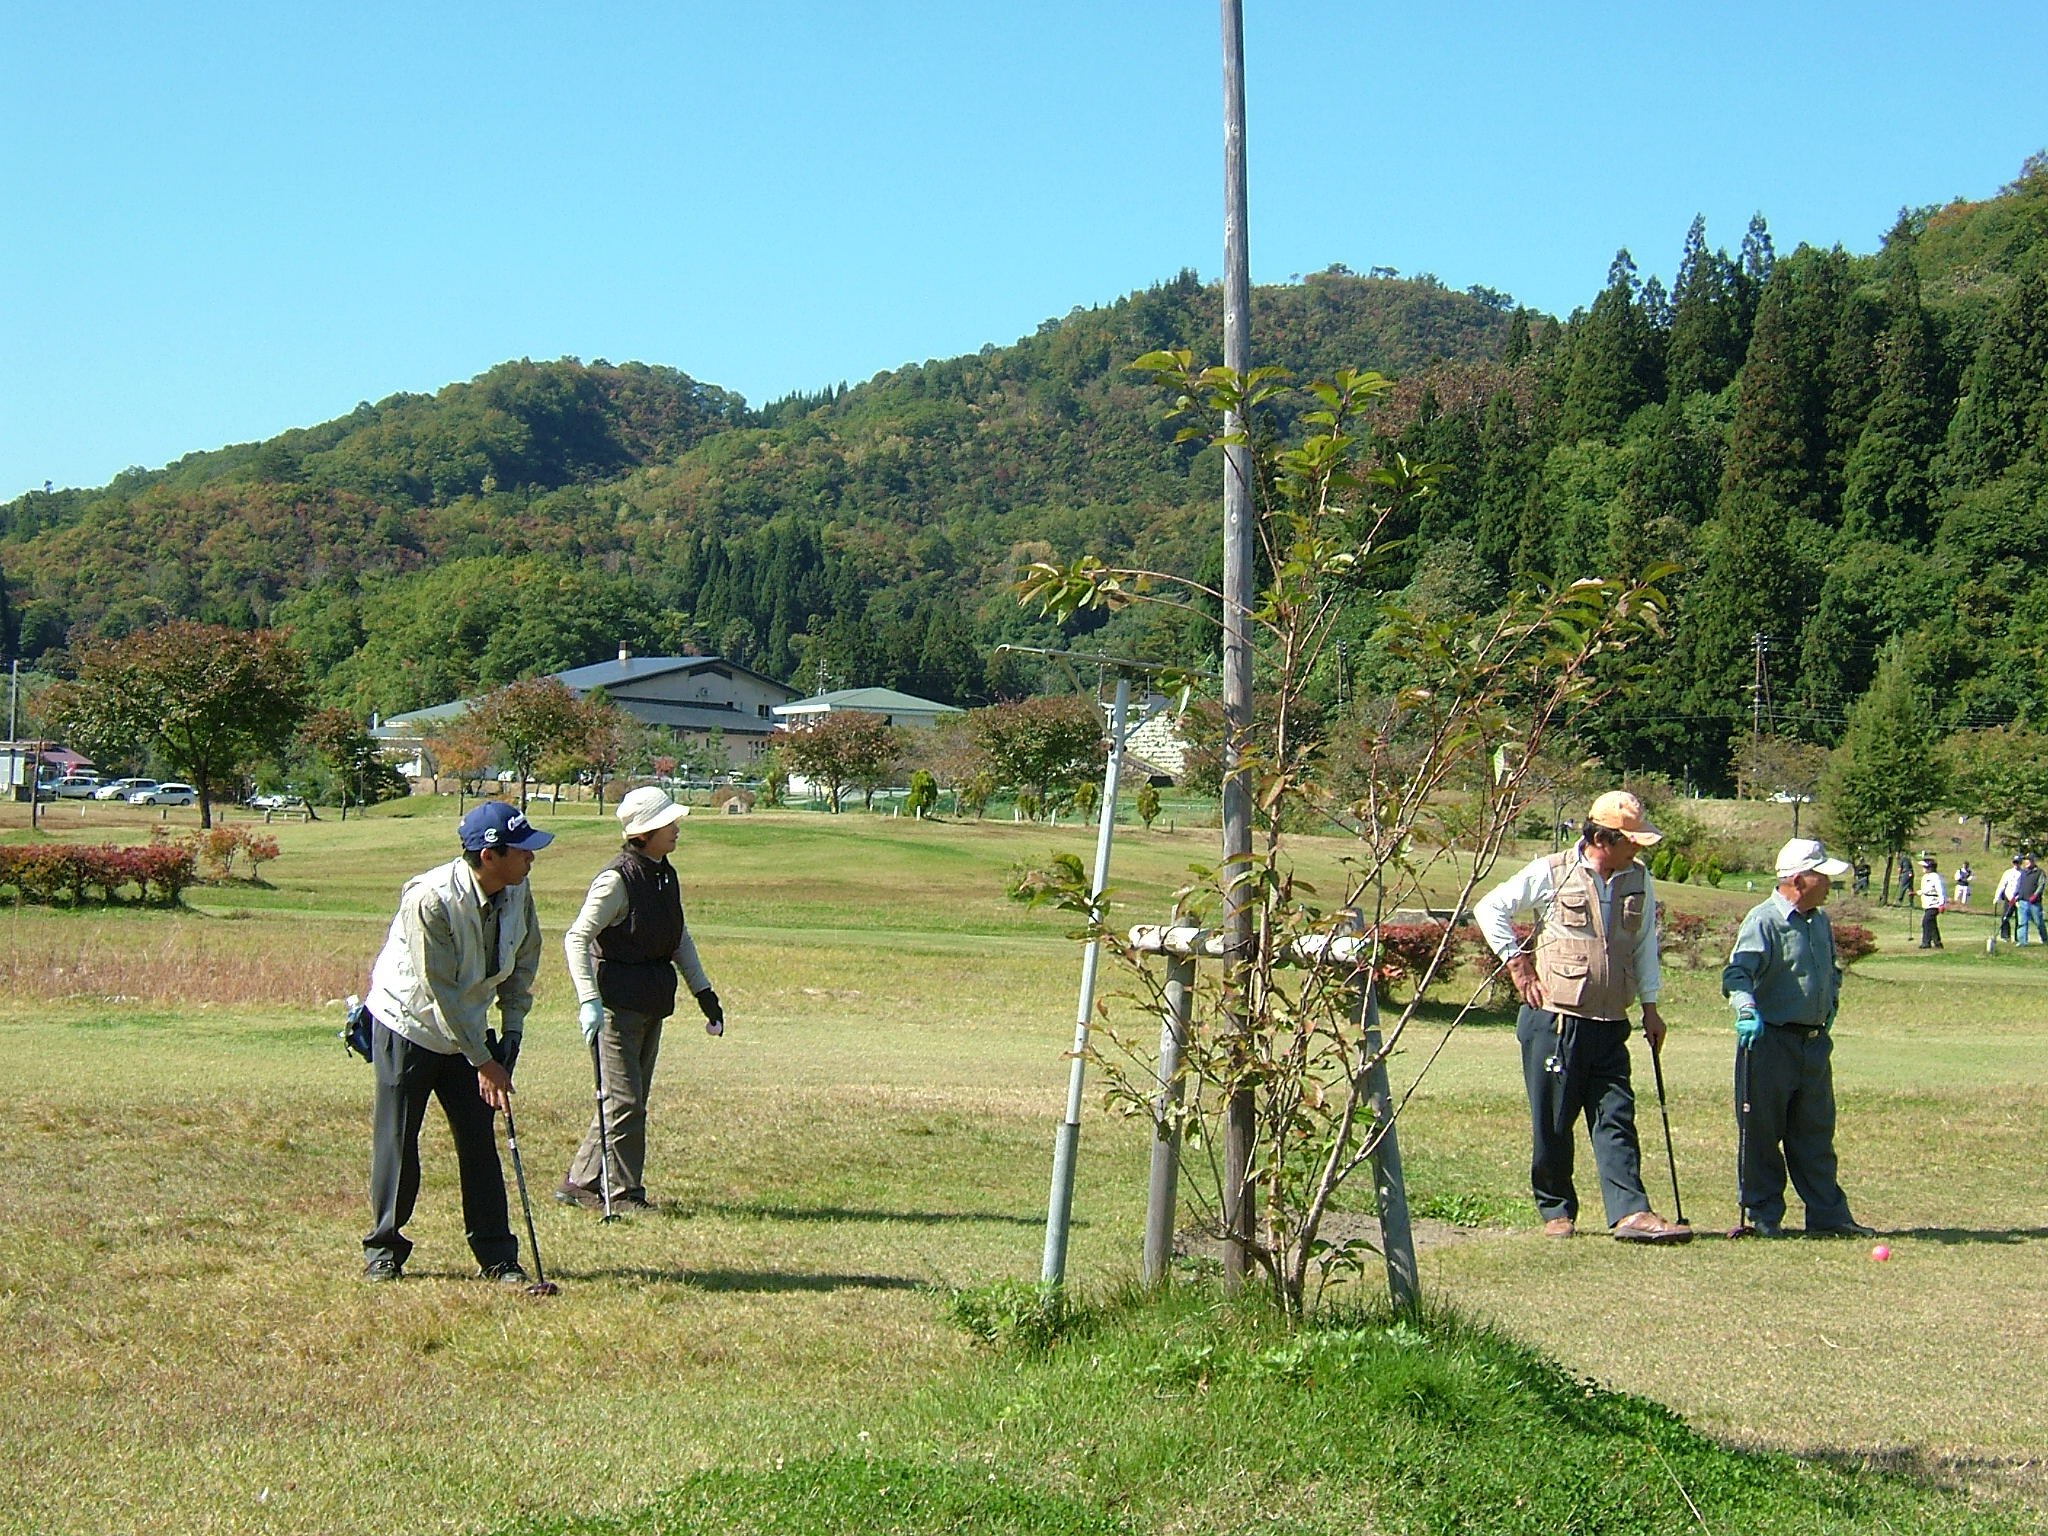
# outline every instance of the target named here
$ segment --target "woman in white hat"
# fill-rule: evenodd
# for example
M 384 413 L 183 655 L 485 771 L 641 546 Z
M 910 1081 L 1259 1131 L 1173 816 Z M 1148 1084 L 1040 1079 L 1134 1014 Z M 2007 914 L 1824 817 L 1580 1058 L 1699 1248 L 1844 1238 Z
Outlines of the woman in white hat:
M 665 1020 L 675 1008 L 678 969 L 704 1015 L 707 1034 L 723 1034 L 724 1014 L 686 928 L 677 877 L 667 857 L 677 843 L 679 821 L 687 812 L 660 789 L 648 785 L 624 795 L 615 812 L 624 830 L 625 848 L 593 881 L 580 914 L 565 934 L 565 949 L 579 1007 L 579 1022 L 596 1064 L 600 1107 L 555 1197 L 561 1202 L 592 1207 L 615 1206 L 651 1210 L 643 1180 L 648 1096 Z

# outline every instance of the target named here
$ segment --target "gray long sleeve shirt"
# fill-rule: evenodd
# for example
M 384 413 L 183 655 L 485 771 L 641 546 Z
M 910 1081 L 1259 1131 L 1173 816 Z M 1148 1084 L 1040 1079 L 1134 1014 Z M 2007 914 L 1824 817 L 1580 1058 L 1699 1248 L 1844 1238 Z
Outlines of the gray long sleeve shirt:
M 1781 894 L 1776 893 L 1746 914 L 1722 979 L 1722 990 L 1738 1011 L 1753 1010 L 1768 1024 L 1824 1028 L 1832 1022 L 1838 1001 L 1840 980 L 1830 920 L 1822 909 L 1803 914 Z

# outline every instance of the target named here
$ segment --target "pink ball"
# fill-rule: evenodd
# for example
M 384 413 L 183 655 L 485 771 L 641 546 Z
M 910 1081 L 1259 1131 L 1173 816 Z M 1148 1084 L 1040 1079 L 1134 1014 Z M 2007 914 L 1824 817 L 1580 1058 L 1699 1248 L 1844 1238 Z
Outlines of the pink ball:
M 1884 1244 L 1877 1244 L 1871 1251 L 1871 1257 L 1874 1261 L 1881 1262 L 1887 1261 L 1891 1256 L 1891 1250 L 1889 1246 Z

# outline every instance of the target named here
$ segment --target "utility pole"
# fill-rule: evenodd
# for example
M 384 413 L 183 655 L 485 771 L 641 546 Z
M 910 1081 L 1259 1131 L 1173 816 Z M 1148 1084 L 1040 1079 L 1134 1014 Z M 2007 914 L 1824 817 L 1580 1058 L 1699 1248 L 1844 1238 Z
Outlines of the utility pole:
M 1222 793 L 1222 866 L 1226 901 L 1224 939 L 1226 1028 L 1248 1054 L 1249 1021 L 1245 983 L 1251 971 L 1252 915 L 1248 901 L 1251 843 L 1251 793 L 1240 768 L 1252 725 L 1252 653 L 1248 619 L 1254 575 L 1254 534 L 1248 423 L 1234 410 L 1225 416 L 1223 683 L 1225 739 Z M 1241 378 L 1250 368 L 1250 308 L 1242 0 L 1221 0 L 1224 102 L 1224 367 Z M 1255 1106 L 1251 1090 L 1239 1088 L 1227 1105 L 1224 1203 L 1226 1290 L 1240 1290 L 1249 1269 L 1253 1219 L 1251 1174 L 1255 1135 Z
M 1753 632 L 1754 663 L 1753 680 L 1750 689 L 1752 693 L 1752 736 L 1749 772 L 1744 779 L 1753 777 L 1760 755 L 1760 748 L 1764 720 L 1770 712 L 1768 666 L 1768 654 L 1772 638 L 1766 632 Z M 1755 784 L 1749 783 L 1747 788 L 1754 793 Z

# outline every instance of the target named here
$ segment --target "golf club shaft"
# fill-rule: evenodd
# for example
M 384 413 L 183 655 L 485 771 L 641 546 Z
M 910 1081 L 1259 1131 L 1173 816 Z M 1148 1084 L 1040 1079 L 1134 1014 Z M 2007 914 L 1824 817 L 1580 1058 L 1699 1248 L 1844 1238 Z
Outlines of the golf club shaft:
M 603 1220 L 607 1222 L 615 1220 L 610 1172 L 611 1154 L 600 1044 L 593 1036 L 591 1047 L 595 1086 L 596 1111 L 599 1134 L 600 1172 L 600 1185 L 603 1204 Z
M 1675 1161 L 1675 1151 L 1668 1113 L 1664 1078 L 1661 1068 L 1661 1043 L 1652 1043 L 1653 1071 L 1667 1150 L 1667 1163 L 1670 1170 L 1674 1199 L 1674 1215 L 1677 1222 L 1683 1224 L 1685 1220 Z
M 546 1279 L 539 1250 L 528 1190 L 517 1140 L 515 1119 L 508 1100 L 505 1110 L 508 1143 L 514 1165 L 515 1175 L 533 1259 L 536 1285 L 546 1285 Z
M 1750 1047 L 1739 1042 L 1737 1055 L 1738 1161 L 1737 1175 L 1739 1225 L 1746 1229 L 1750 1224 L 1749 1210 L 1744 1202 L 1743 1178 L 1746 1167 L 1748 1122 L 1750 1113 L 1749 1086 L 1749 1063 Z

